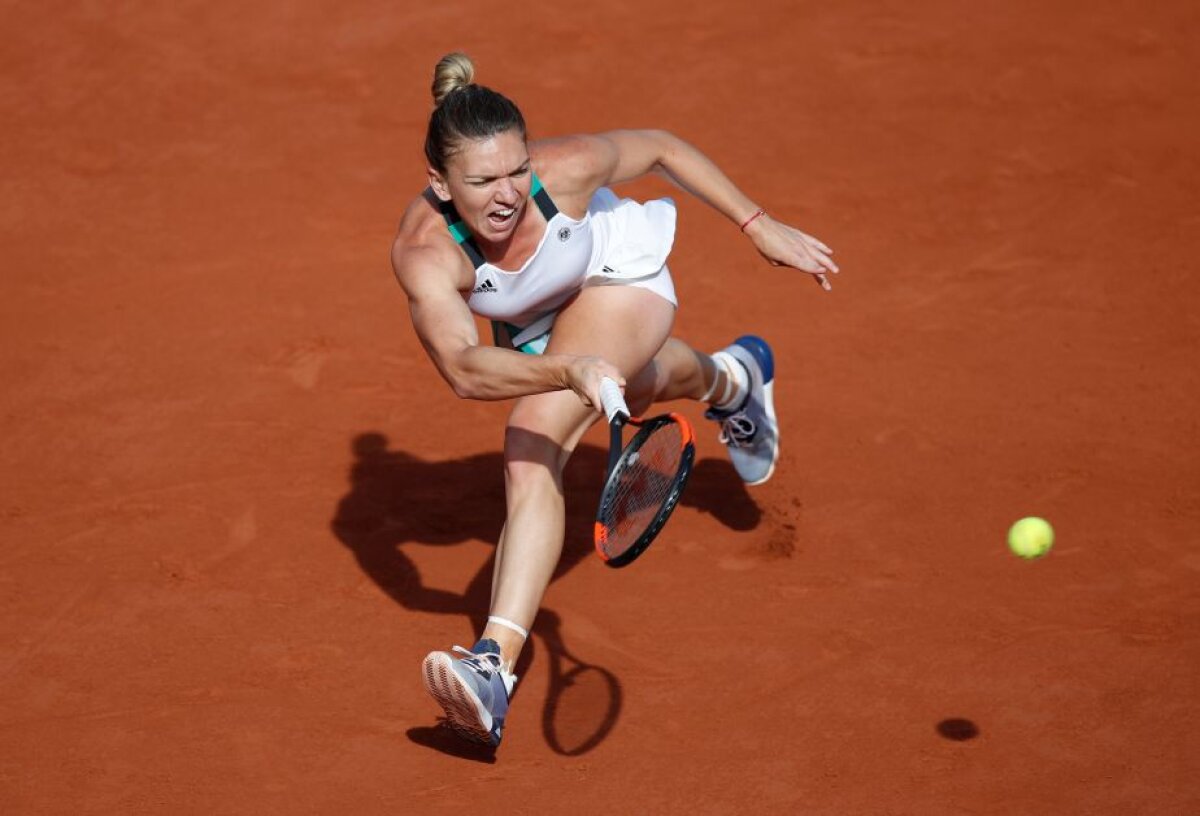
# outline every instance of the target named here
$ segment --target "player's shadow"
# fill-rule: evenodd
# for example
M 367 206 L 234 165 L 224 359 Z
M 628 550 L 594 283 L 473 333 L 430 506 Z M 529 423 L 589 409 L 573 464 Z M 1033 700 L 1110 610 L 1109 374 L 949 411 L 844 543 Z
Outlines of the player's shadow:
M 362 569 L 378 586 L 406 610 L 464 616 L 476 632 L 483 630 L 489 605 L 494 553 L 487 557 L 459 592 L 426 586 L 411 551 L 414 545 L 448 546 L 469 541 L 495 542 L 504 521 L 505 507 L 502 454 L 498 451 L 441 461 L 428 461 L 399 450 L 389 450 L 387 436 L 369 431 L 353 438 L 349 492 L 340 499 L 330 526 L 339 541 L 349 549 Z M 533 629 L 549 653 L 551 680 L 542 726 L 551 749 L 565 755 L 577 755 L 595 748 L 614 727 L 621 708 L 621 683 L 610 671 L 581 661 L 564 646 L 557 614 L 543 606 Z M 591 531 L 608 451 L 582 444 L 574 453 L 563 476 L 566 501 L 566 538 L 553 580 L 567 573 L 592 551 Z M 750 530 L 758 524 L 762 515 L 729 462 L 710 458 L 697 463 L 680 503 L 709 513 L 732 530 Z M 456 756 L 487 761 L 488 756 L 465 750 L 456 736 L 444 734 L 444 729 L 417 728 L 409 731 L 412 741 Z M 520 676 L 532 665 L 535 641 L 532 637 L 515 670 Z

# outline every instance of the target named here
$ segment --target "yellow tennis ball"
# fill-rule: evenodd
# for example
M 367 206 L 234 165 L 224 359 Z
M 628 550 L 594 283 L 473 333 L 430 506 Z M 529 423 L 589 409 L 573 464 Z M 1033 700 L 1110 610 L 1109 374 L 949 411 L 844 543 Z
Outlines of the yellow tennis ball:
M 1032 559 L 1045 555 L 1050 549 L 1054 541 L 1054 531 L 1050 524 L 1042 518 L 1034 517 L 1025 517 L 1013 524 L 1008 533 L 1008 546 L 1013 553 L 1021 558 Z

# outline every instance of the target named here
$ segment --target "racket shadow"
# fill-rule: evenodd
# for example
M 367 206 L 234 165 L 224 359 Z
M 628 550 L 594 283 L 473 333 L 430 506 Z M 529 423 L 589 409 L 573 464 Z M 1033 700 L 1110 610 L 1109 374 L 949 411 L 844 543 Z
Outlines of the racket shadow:
M 540 614 L 534 630 L 548 651 L 549 683 L 542 719 L 543 733 L 548 745 L 557 753 L 564 756 L 579 756 L 592 750 L 602 743 L 618 721 L 623 702 L 623 689 L 617 677 L 608 669 L 584 662 L 569 651 L 563 642 L 559 615 L 550 610 Z

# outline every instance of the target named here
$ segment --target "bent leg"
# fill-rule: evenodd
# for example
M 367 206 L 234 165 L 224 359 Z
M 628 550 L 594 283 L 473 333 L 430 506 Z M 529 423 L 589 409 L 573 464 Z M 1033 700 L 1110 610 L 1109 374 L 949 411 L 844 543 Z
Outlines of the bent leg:
M 653 402 L 681 399 L 702 400 L 711 390 L 721 391 L 726 374 L 714 364 L 710 356 L 694 349 L 682 340 L 672 337 L 663 346 L 651 362 L 635 377 L 629 380 L 626 390 L 627 398 L 632 410 L 643 413 Z
M 731 461 L 741 478 L 749 485 L 761 484 L 771 477 L 779 456 L 779 429 L 774 407 L 774 361 L 770 345 L 760 337 L 744 335 L 711 356 L 698 352 L 675 338 L 667 342 L 647 367 L 628 383 L 626 393 L 632 412 L 641 413 L 654 401 L 687 398 L 703 401 L 711 406 L 705 417 L 717 422 L 720 428 L 718 438 L 727 448 Z

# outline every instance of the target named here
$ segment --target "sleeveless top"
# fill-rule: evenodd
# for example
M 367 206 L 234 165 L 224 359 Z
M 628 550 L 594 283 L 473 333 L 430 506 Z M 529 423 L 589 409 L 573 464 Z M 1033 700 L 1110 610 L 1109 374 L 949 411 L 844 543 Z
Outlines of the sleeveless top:
M 620 199 L 608 188 L 598 188 L 581 220 L 573 219 L 559 211 L 536 174 L 532 176 L 531 197 L 548 224 L 535 251 L 518 270 L 508 271 L 488 262 L 451 201 L 439 201 L 439 209 L 446 221 L 447 229 L 475 267 L 475 284 L 466 304 L 473 313 L 491 320 L 499 342 L 502 328 L 511 344 L 518 347 L 526 340 L 543 335 L 552 324 L 556 312 L 591 279 L 598 283 L 637 283 L 656 276 L 663 269 L 673 244 L 675 229 L 675 204 L 669 199 L 655 200 L 642 204 L 630 199 Z
M 519 325 L 525 325 L 558 308 L 582 287 L 591 261 L 594 248 L 589 212 L 577 221 L 560 212 L 535 174 L 532 182 L 531 197 L 548 223 L 537 248 L 519 269 L 510 271 L 488 263 L 451 202 L 440 202 L 440 208 L 451 234 L 475 267 L 475 284 L 467 303 L 472 312 L 488 319 Z

